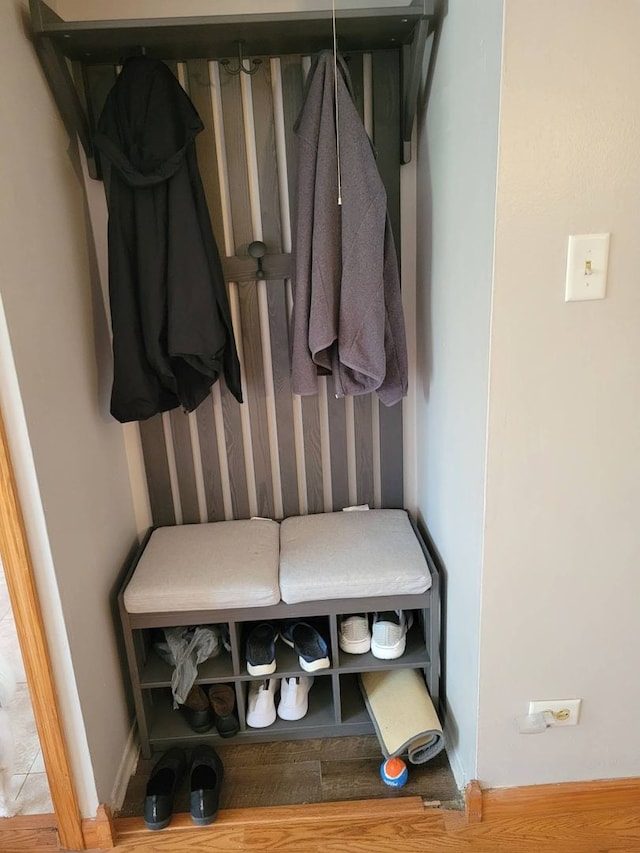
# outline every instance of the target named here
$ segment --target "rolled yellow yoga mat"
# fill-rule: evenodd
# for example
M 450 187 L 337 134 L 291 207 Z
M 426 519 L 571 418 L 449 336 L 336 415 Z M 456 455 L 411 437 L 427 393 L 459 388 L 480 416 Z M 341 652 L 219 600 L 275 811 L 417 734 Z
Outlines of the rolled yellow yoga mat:
M 443 732 L 421 672 L 414 669 L 398 668 L 390 670 L 360 673 L 360 685 L 366 706 L 376 731 L 385 758 L 407 755 L 412 764 L 423 764 L 430 760 L 444 748 Z

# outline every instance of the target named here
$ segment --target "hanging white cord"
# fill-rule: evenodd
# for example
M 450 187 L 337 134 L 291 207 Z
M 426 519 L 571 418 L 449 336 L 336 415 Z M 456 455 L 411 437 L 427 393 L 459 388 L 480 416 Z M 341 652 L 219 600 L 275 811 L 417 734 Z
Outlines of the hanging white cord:
M 339 118 L 338 95 L 338 73 L 337 50 L 336 19 L 335 0 L 332 0 L 332 18 L 333 40 L 334 78 L 335 123 L 336 129 L 337 174 L 337 181 L 338 195 L 337 202 L 340 207 L 342 205 L 341 184 L 340 138 L 339 133 Z

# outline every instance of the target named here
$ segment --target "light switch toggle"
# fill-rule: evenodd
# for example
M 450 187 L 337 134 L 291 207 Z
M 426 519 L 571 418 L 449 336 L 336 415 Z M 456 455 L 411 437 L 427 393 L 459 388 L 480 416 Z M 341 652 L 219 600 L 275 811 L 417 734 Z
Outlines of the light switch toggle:
M 565 301 L 580 301 L 602 299 L 606 297 L 606 284 L 610 233 L 585 235 L 571 235 L 569 239 L 566 276 Z

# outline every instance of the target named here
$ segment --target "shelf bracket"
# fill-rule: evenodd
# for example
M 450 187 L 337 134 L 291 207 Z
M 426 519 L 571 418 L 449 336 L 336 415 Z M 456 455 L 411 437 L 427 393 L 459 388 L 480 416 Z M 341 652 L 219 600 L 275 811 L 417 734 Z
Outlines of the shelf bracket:
M 65 57 L 51 38 L 42 33 L 43 12 L 50 10 L 39 0 L 30 0 L 35 50 L 68 134 L 72 140 L 78 136 L 87 156 L 89 163 L 93 163 L 94 159 L 93 145 L 86 112 L 82 104 Z

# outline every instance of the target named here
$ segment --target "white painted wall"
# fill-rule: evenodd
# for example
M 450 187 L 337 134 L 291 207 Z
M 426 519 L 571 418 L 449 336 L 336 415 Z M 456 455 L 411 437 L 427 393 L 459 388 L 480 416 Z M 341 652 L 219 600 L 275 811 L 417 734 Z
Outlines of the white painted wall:
M 98 800 L 68 641 L 38 482 L 3 305 L 0 296 L 0 404 L 6 431 L 8 444 L 28 540 L 30 553 L 53 673 L 71 770 L 74 779 L 79 806 L 83 815 L 95 814 Z
M 3 129 L 0 139 L 0 287 L 28 433 L 19 454 L 31 445 L 46 527 L 38 529 L 49 541 L 31 541 L 32 548 L 41 554 L 39 588 L 45 609 L 58 607 L 53 590 L 57 585 L 77 684 L 77 695 L 62 661 L 56 669 L 57 685 L 65 703 L 80 701 L 95 780 L 79 780 L 80 788 L 88 792 L 81 804 L 84 816 L 95 815 L 95 797 L 108 802 L 130 728 L 116 648 L 116 629 L 110 608 L 113 586 L 136 535 L 121 427 L 108 415 L 110 353 L 102 299 L 91 277 L 81 177 L 68 150 L 68 139 L 30 43 L 24 38 L 20 0 L 0 4 L 0 47 L 5 79 L 0 92 L 0 113 Z M 73 742 L 81 754 L 71 756 L 80 775 L 87 755 L 81 731 Z M 68 728 L 77 724 L 77 713 L 64 719 Z M 52 648 L 60 648 L 60 637 L 51 637 Z M 50 549 L 51 565 L 44 558 Z
M 418 507 L 446 567 L 447 604 L 446 639 L 447 740 L 452 766 L 461 785 L 476 775 L 476 751 L 481 568 L 482 564 L 488 367 L 502 25 L 502 0 L 449 0 L 427 113 L 419 116 L 417 245 L 418 333 L 417 442 L 418 446 Z
M 492 341 L 484 578 L 483 582 L 478 773 L 481 782 L 495 786 L 640 775 L 640 680 L 638 676 L 638 604 L 640 600 L 640 304 L 638 235 L 640 231 L 640 109 L 638 105 L 640 4 L 635 0 L 506 0 Z M 567 235 L 611 231 L 608 296 L 605 301 L 567 304 L 563 301 Z M 583 714 L 580 726 L 527 737 L 517 733 L 513 718 L 526 711 L 528 699 L 583 697 Z

